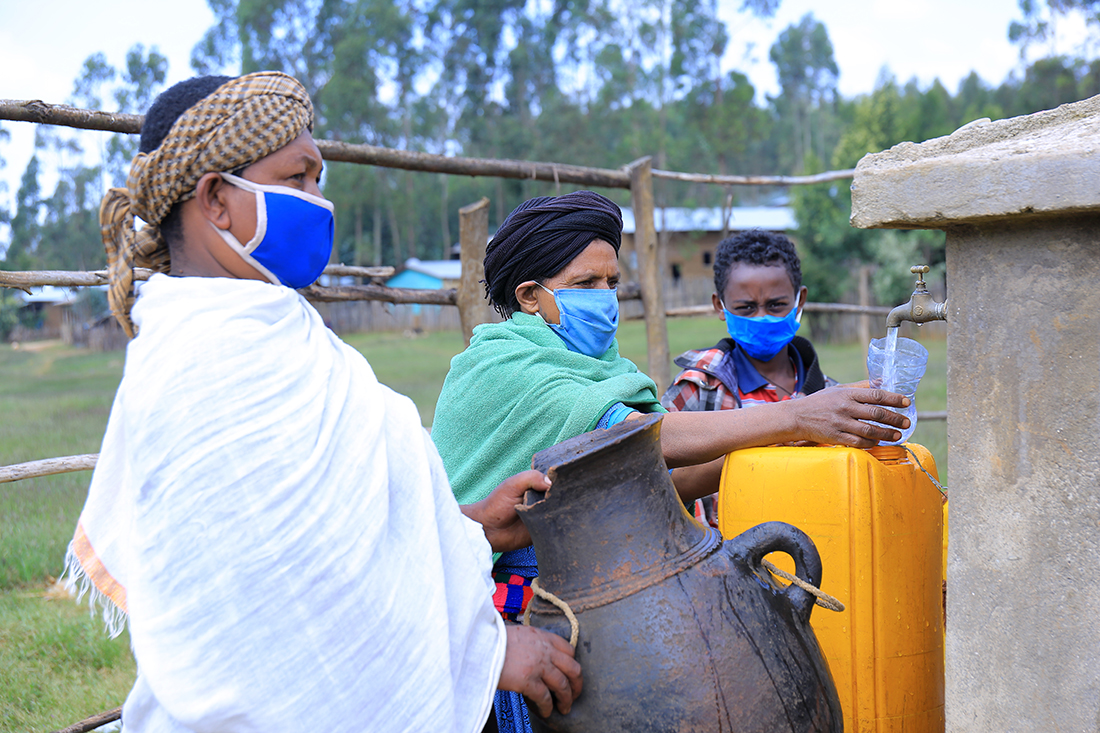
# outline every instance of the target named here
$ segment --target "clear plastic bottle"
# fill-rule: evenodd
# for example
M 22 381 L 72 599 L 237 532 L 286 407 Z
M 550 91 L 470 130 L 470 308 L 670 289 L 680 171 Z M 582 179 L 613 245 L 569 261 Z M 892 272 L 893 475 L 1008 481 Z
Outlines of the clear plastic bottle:
M 886 338 L 874 339 L 869 344 L 867 359 L 868 376 L 871 386 L 904 395 L 910 399 L 910 405 L 906 408 L 893 410 L 909 418 L 911 427 L 902 431 L 901 440 L 892 442 L 880 441 L 881 445 L 897 445 L 907 442 L 915 430 L 917 419 L 915 397 L 919 383 L 927 367 L 928 351 L 918 342 L 911 339 L 896 337 L 896 329 L 891 329 Z

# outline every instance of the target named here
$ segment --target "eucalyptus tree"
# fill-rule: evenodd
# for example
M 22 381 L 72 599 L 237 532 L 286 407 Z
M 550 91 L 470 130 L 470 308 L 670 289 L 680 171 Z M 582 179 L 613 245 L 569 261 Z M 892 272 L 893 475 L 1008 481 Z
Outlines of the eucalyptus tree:
M 424 8 L 411 2 L 396 3 L 379 0 L 355 0 L 351 2 L 325 2 L 319 10 L 312 44 L 329 50 L 316 58 L 312 76 L 325 82 L 313 96 L 319 121 L 317 133 L 333 139 L 418 150 L 422 132 L 417 117 L 417 82 L 429 57 L 420 30 L 424 22 Z M 330 165 L 326 194 L 337 204 L 341 259 L 379 265 L 384 257 L 383 238 L 386 234 L 391 258 L 398 261 L 421 254 L 415 174 L 345 164 Z
M 1010 23 L 1008 30 L 1008 39 L 1020 46 L 1020 57 L 1024 58 L 1028 50 L 1036 44 L 1048 44 L 1047 56 L 1057 56 L 1065 53 L 1065 49 L 1059 49 L 1057 29 L 1059 23 L 1069 19 L 1083 21 L 1093 33 L 1100 29 L 1100 0 L 1027 0 L 1017 0 L 1023 17 Z M 1095 42 L 1095 36 L 1091 34 L 1086 43 Z
M 39 182 L 40 164 L 36 149 L 23 172 L 15 198 L 13 215 L 10 220 L 10 238 L 4 254 L 3 269 L 11 270 L 32 269 L 33 263 L 33 253 L 37 246 L 40 234 L 40 212 L 43 204 Z
M 217 74 L 236 68 L 242 73 L 264 70 L 281 70 L 298 78 L 312 94 L 320 88 L 325 79 L 315 76 L 328 49 L 319 42 L 315 21 L 325 0 L 206 0 L 216 20 L 191 52 L 191 67 L 200 74 Z
M 117 69 L 107 63 L 102 54 L 96 54 L 85 62 L 84 71 L 75 83 L 74 98 L 77 103 L 96 109 L 105 109 L 100 102 L 102 94 L 108 94 L 114 103 L 114 112 L 140 114 L 147 110 L 163 87 L 167 75 L 168 61 L 155 46 L 146 51 L 142 44 L 136 44 L 127 51 L 123 68 Z M 104 146 L 104 163 L 114 185 L 124 185 L 130 163 L 138 151 L 139 139 L 134 135 L 112 134 Z
M 138 148 L 134 136 L 115 134 L 104 139 L 101 133 L 73 132 L 43 126 L 36 129 L 35 151 L 23 175 L 16 199 L 16 209 L 10 223 L 10 243 L 6 253 L 6 266 L 11 267 L 45 269 L 100 269 L 106 261 L 98 225 L 98 210 L 106 185 L 124 185 L 129 163 Z M 103 53 L 94 54 L 85 59 L 68 101 L 75 106 L 114 112 L 141 112 L 149 105 L 163 83 L 167 72 L 167 60 L 155 47 L 148 50 L 138 43 L 127 52 L 124 67 L 119 69 L 110 64 Z M 52 193 L 42 191 L 40 180 L 44 168 L 57 174 Z M 89 146 L 99 147 L 89 162 Z
M 9 221 L 10 215 L 6 200 L 0 203 L 0 224 L 5 224 Z M 0 126 L 0 142 L 2 142 L 10 140 L 10 132 L 2 126 Z M 0 195 L 6 198 L 7 190 L 7 183 L 0 179 Z M 7 165 L 5 158 L 0 153 L 0 170 L 3 170 Z M 3 255 L 2 251 L 0 251 L 0 255 Z
M 826 139 L 824 135 L 827 119 L 821 110 L 835 100 L 839 71 L 826 27 L 807 12 L 797 24 L 792 24 L 782 31 L 770 50 L 769 57 L 776 67 L 781 94 L 770 100 L 775 107 L 782 127 L 789 128 L 791 152 L 795 166 L 800 166 L 806 155 L 812 152 L 820 158 L 828 155 Z
M 960 126 L 981 118 L 998 119 L 1006 116 L 1004 111 L 999 105 L 992 90 L 980 77 L 976 72 L 972 72 L 960 82 L 958 91 L 954 98 L 954 103 L 957 110 L 955 121 Z

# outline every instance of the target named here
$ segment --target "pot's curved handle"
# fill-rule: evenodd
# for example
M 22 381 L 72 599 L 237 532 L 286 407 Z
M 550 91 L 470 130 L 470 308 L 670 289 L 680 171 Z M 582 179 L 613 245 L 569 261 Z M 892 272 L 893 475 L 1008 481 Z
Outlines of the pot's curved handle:
M 795 565 L 795 576 L 819 588 L 822 577 L 822 563 L 815 545 L 807 535 L 795 526 L 783 522 L 773 521 L 757 525 L 727 542 L 734 557 L 746 563 L 754 571 L 761 569 L 761 562 L 765 555 L 775 551 L 785 552 L 793 558 Z M 784 592 L 796 615 L 804 623 L 808 623 L 815 601 L 812 594 L 792 583 Z

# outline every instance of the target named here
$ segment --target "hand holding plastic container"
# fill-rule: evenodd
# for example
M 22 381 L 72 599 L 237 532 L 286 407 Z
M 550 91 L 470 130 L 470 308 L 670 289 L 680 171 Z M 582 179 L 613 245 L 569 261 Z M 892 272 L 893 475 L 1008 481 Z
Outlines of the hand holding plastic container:
M 897 337 L 897 329 L 889 329 L 887 337 L 872 340 L 869 345 L 867 359 L 868 376 L 871 386 L 904 395 L 910 399 L 909 407 L 902 409 L 889 408 L 907 417 L 910 422 L 910 427 L 902 432 L 901 439 L 893 442 L 879 441 L 883 445 L 899 445 L 908 441 L 914 432 L 917 420 L 915 401 L 915 395 L 920 381 L 927 367 L 928 351 L 918 342 L 911 339 Z

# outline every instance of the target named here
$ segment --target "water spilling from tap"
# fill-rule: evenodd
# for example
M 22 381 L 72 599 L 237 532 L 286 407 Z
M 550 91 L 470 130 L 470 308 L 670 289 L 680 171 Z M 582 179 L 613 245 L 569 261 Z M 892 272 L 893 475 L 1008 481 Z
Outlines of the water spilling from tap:
M 885 345 L 883 351 L 884 362 L 883 365 L 883 381 L 882 388 L 888 391 L 895 391 L 897 379 L 897 343 L 899 328 L 895 326 L 887 329 Z
M 909 419 L 910 426 L 902 431 L 898 441 L 879 441 L 884 445 L 896 445 L 908 441 L 915 429 L 917 419 L 916 415 L 915 394 L 920 380 L 924 373 L 927 364 L 928 352 L 920 343 L 910 339 L 898 337 L 898 327 L 890 327 L 885 338 L 872 340 L 868 350 L 867 362 L 869 379 L 871 386 L 904 395 L 909 398 L 910 404 L 905 408 L 889 408 Z

